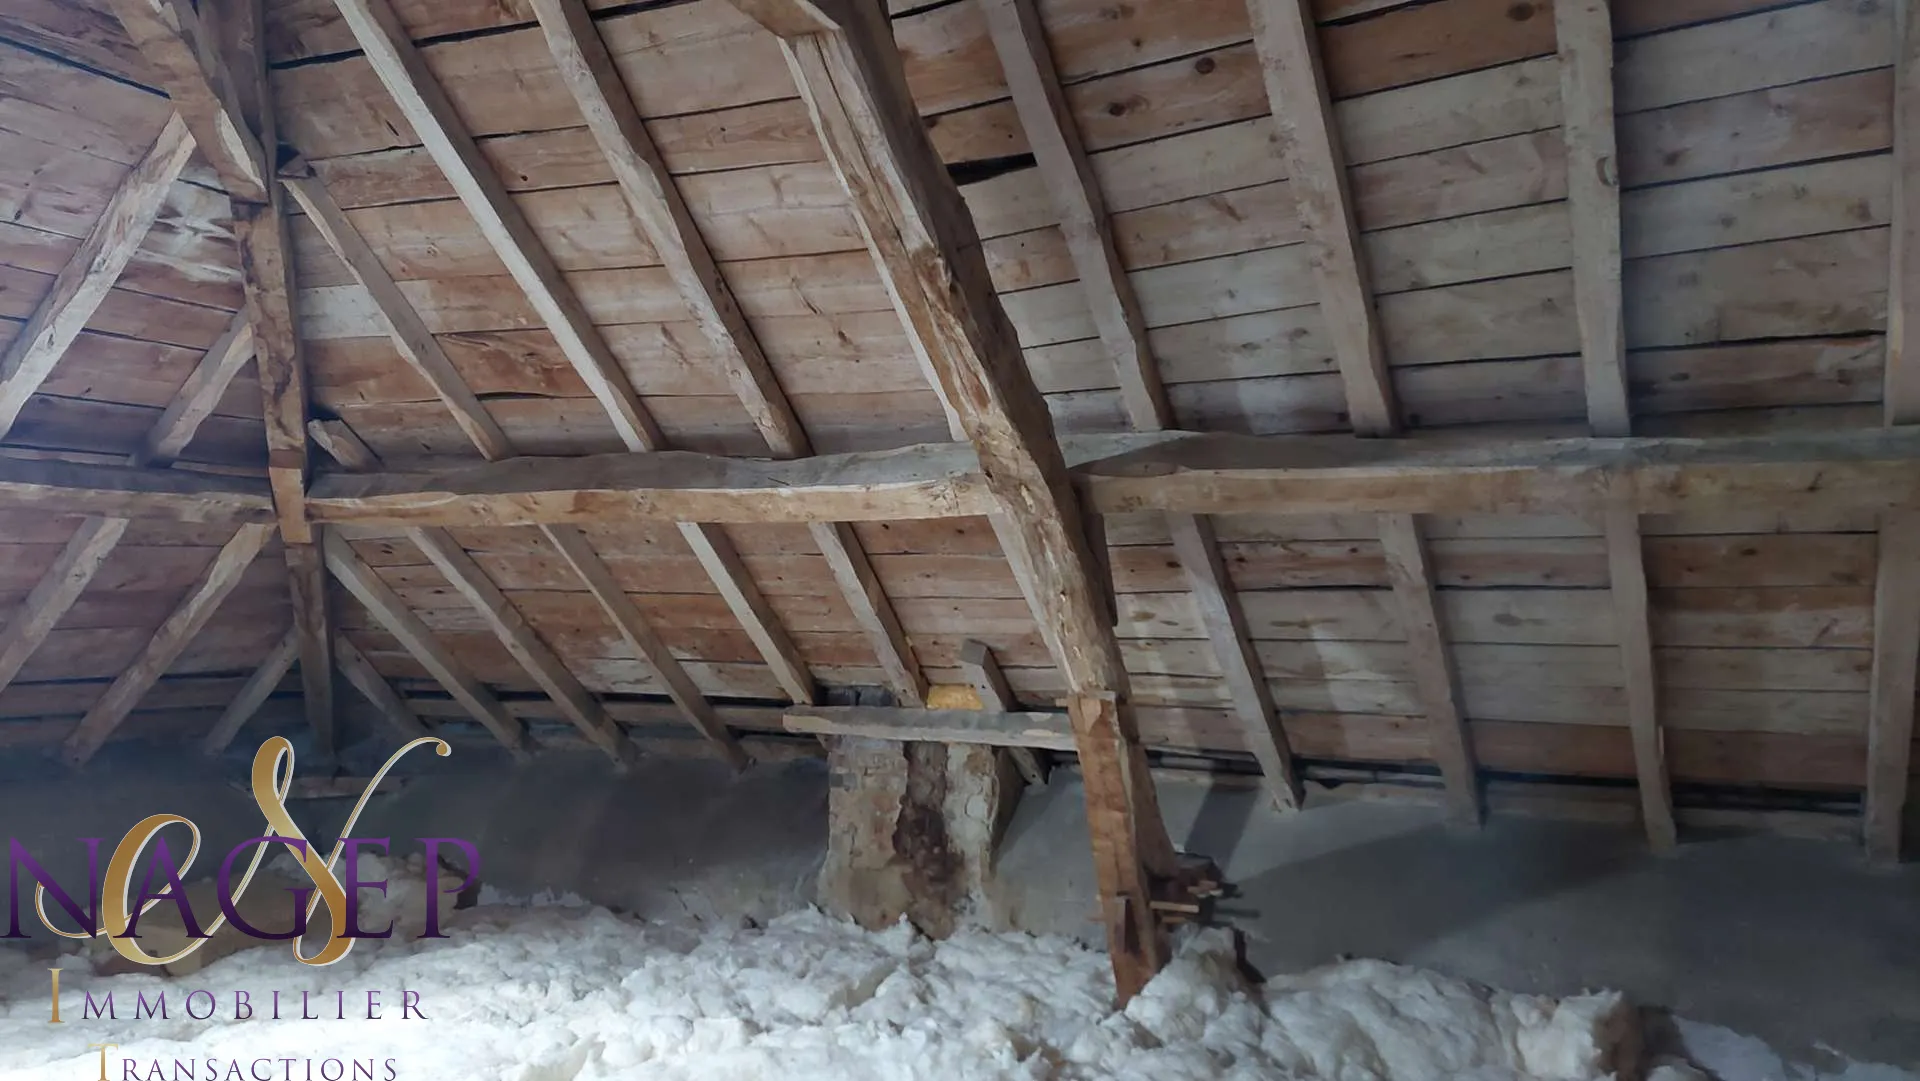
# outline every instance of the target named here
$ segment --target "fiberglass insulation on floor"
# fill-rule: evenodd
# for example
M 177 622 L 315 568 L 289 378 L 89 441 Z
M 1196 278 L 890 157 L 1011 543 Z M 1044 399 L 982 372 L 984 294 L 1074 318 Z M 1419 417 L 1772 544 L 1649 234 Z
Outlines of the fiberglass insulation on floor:
M 699 929 L 644 924 L 593 907 L 487 905 L 453 914 L 449 939 L 362 941 L 344 961 L 323 970 L 300 966 L 281 945 L 246 950 L 179 980 L 146 975 L 90 976 L 80 958 L 69 958 L 62 1000 L 66 1018 L 79 1018 L 85 994 L 115 993 L 120 1020 L 49 1025 L 46 970 L 17 950 L 0 950 L 0 1079 L 66 1081 L 97 1076 L 99 1054 L 86 1043 L 118 1043 L 108 1077 L 190 1077 L 246 1077 L 258 1057 L 311 1063 L 372 1064 L 363 1076 L 469 1081 L 984 1081 L 988 1079 L 1328 1079 L 1332 1081 L 1581 1081 L 1608 1076 L 1616 1053 L 1633 1040 L 1632 1011 L 1616 993 L 1556 999 L 1487 991 L 1426 971 L 1369 961 L 1347 962 L 1249 989 L 1236 975 L 1225 933 L 1203 933 L 1184 943 L 1179 959 L 1122 1012 L 1114 1012 L 1107 958 L 1066 939 L 975 932 L 932 943 L 903 926 L 876 934 L 811 911 L 786 915 L 763 928 Z M 168 994 L 171 1020 L 131 1019 L 134 997 Z M 211 1018 L 188 1019 L 184 1000 L 199 988 L 213 993 Z M 234 991 L 248 990 L 256 1018 L 234 1021 Z M 262 1019 L 274 990 L 281 992 L 289 1020 Z M 401 1017 L 402 991 L 417 991 L 420 1017 Z M 381 1019 L 366 1020 L 365 992 L 381 993 Z M 303 989 L 318 1020 L 294 1020 Z M 208 1013 L 208 997 L 195 996 L 195 1013 Z M 346 1020 L 334 1019 L 344 989 Z

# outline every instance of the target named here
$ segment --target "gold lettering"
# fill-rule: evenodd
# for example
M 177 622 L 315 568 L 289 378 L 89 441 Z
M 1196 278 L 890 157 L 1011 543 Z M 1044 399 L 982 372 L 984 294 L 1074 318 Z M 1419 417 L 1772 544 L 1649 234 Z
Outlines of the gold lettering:
M 106 1071 L 106 1054 L 109 1049 L 117 1049 L 119 1045 L 115 1043 L 87 1044 L 88 1049 L 97 1049 L 100 1053 L 100 1064 L 99 1081 L 108 1081 Z
M 56 967 L 50 969 L 51 977 L 51 1017 L 49 1023 L 54 1024 L 64 1023 L 60 1013 L 60 983 L 61 969 Z

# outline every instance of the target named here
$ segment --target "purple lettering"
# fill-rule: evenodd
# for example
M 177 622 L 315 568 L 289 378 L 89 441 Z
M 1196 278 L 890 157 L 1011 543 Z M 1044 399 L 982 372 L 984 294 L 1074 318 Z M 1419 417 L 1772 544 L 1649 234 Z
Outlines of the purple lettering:
M 352 939 L 385 939 L 391 937 L 393 928 L 391 920 L 385 930 L 377 932 L 364 931 L 360 926 L 359 919 L 360 902 L 357 893 L 362 889 L 375 890 L 385 896 L 389 882 L 385 880 L 363 882 L 358 877 L 358 856 L 361 846 L 376 847 L 385 855 L 390 849 L 390 838 L 350 838 L 343 842 L 345 872 L 342 883 L 346 896 L 345 937 Z
M 9 858 L 10 918 L 8 932 L 3 938 L 15 939 L 28 937 L 20 931 L 19 915 L 19 898 L 20 872 L 24 868 L 28 876 L 51 896 L 57 905 L 89 936 L 97 934 L 99 929 L 99 898 L 101 890 L 98 863 L 100 838 L 84 838 L 88 853 L 88 898 L 93 906 L 84 913 L 72 897 L 16 839 L 9 839 Z
M 303 857 L 308 854 L 308 842 L 268 835 L 249 839 L 235 846 L 224 858 L 218 870 L 216 881 L 220 908 L 230 924 L 249 937 L 266 940 L 288 940 L 303 937 L 308 927 L 308 899 L 313 890 L 309 888 L 287 888 L 294 901 L 294 925 L 291 931 L 284 933 L 270 933 L 259 930 L 244 919 L 238 911 L 239 897 L 233 891 L 233 865 L 242 853 L 254 846 L 261 844 L 284 843 Z
M 166 900 L 174 902 L 181 916 L 182 924 L 189 938 L 202 939 L 210 937 L 202 932 L 191 909 L 185 886 L 164 838 L 155 837 L 153 841 L 153 857 L 147 876 L 131 908 L 127 928 L 120 938 L 138 938 L 137 928 L 148 900 Z M 154 892 L 156 877 L 166 887 L 163 892 Z
M 479 855 L 475 846 L 469 842 L 455 838 L 420 838 L 424 848 L 429 887 L 425 918 L 425 928 L 420 938 L 446 938 L 439 930 L 440 914 L 438 898 L 441 893 L 457 894 L 476 883 L 480 865 Z M 466 857 L 466 873 L 459 885 L 447 890 L 439 889 L 440 871 L 439 848 L 444 844 L 458 848 Z

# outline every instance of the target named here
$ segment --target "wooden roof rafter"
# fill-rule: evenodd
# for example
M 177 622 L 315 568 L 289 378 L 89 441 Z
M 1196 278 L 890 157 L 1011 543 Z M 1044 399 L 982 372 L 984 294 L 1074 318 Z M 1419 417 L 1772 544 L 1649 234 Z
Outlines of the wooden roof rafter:
M 1920 663 L 1920 514 L 1909 510 L 1884 514 L 1879 529 L 1873 611 L 1873 655 L 1870 686 L 1863 833 L 1867 858 L 1879 863 L 1898 863 L 1906 846 L 1904 828 L 1912 797 L 1910 775 Z M 1920 426 L 1920 349 L 1907 340 L 1920 322 L 1920 20 L 1906 1 L 1894 7 L 1893 194 L 1884 385 L 1884 422 L 1891 426 Z
M 336 0 L 336 6 L 380 79 L 429 152 L 566 357 L 606 411 L 623 443 L 635 451 L 664 449 L 664 437 L 579 300 L 474 141 L 386 0 Z M 816 694 L 810 673 L 726 534 L 716 525 L 681 521 L 677 528 L 786 692 L 797 702 L 811 702 Z
M 1626 372 L 1621 220 L 1613 81 L 1613 29 L 1606 0 L 1554 0 L 1554 8 L 1568 177 L 1568 210 L 1571 220 L 1574 291 L 1589 425 L 1598 436 L 1627 436 L 1633 430 Z M 1609 563 L 1609 584 L 1624 675 L 1628 721 L 1634 752 L 1644 828 L 1655 852 L 1671 851 L 1677 838 L 1661 719 L 1639 515 L 1624 484 L 1615 477 L 1605 493 L 1601 515 Z
M 1127 412 L 1136 430 L 1160 430 L 1174 424 L 1137 298 L 1121 262 L 1101 192 L 1054 66 L 1034 0 L 983 0 L 982 7 L 1024 131 L 1054 200 L 1062 232 L 1092 311 L 1102 344 L 1111 356 Z M 1211 523 L 1200 516 L 1172 515 L 1167 519 L 1175 547 L 1230 694 L 1248 730 L 1272 798 L 1282 809 L 1298 809 L 1304 794 L 1271 692 L 1249 639 L 1244 614 L 1228 580 Z
M 83 522 L 0 635 L 0 691 L 7 687 L 73 606 L 124 535 L 130 522 L 126 517 L 89 516 Z M 166 469 L 190 442 L 252 352 L 250 328 L 243 312 L 205 355 L 151 428 L 140 451 L 128 458 L 128 466 Z
M 733 390 L 776 458 L 806 457 L 812 453 L 810 441 L 659 152 L 582 0 L 534 0 L 532 6 L 562 79 L 579 108 L 631 211 L 666 267 L 668 274 L 719 358 Z M 860 540 L 844 523 L 809 522 L 810 534 L 868 639 L 898 698 L 910 706 L 923 704 L 928 684 Z
M 1248 0 L 1256 54 L 1304 243 L 1308 248 L 1322 316 L 1327 325 L 1351 428 L 1361 436 L 1389 436 L 1401 430 L 1394 391 L 1358 231 L 1347 166 L 1324 70 L 1312 7 L 1308 0 Z M 1478 825 L 1483 818 L 1484 800 L 1453 662 L 1437 612 L 1431 563 L 1417 517 L 1393 512 L 1382 516 L 1378 525 L 1421 706 L 1427 718 L 1430 754 L 1442 771 L 1450 816 L 1462 825 Z

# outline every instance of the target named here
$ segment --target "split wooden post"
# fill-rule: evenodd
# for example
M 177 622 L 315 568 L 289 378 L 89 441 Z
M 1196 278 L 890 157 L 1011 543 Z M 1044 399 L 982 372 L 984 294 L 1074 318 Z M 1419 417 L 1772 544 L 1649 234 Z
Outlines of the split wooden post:
M 1027 371 L 1015 333 L 993 289 L 968 212 L 915 112 L 897 48 L 879 6 L 835 0 L 739 0 L 737 6 L 777 35 L 830 162 L 843 182 L 879 270 L 937 387 L 976 450 L 1002 509 L 995 524 L 1072 698 L 1102 897 L 1107 906 L 1109 943 L 1120 997 L 1130 999 L 1167 960 L 1168 943 L 1150 908 L 1155 879 L 1175 873 L 1175 860 L 1125 698 L 1126 675 L 1103 603 L 1076 500 L 1042 399 Z
M 632 451 L 664 450 L 665 440 L 600 331 L 465 126 L 387 0 L 335 0 L 338 9 L 370 65 L 493 249 L 569 362 L 606 411 L 620 440 Z M 783 687 L 796 702 L 812 702 L 816 693 L 811 674 L 724 531 L 711 524 L 682 522 L 679 531 Z
M 242 575 L 274 531 L 267 525 L 246 525 L 223 547 L 182 602 L 159 627 L 134 662 L 116 678 L 99 701 L 83 717 L 63 744 L 62 758 L 70 765 L 81 766 L 99 750 L 202 628 L 238 584 Z
M 1625 352 L 1621 217 L 1613 90 L 1613 37 L 1607 0 L 1554 0 L 1568 183 L 1568 212 L 1571 219 L 1575 305 L 1580 337 L 1589 424 L 1597 436 L 1628 436 L 1632 430 Z M 1639 517 L 1623 478 L 1608 477 L 1601 514 L 1609 560 L 1610 582 L 1645 829 L 1655 852 L 1671 851 L 1677 838 L 1659 709 L 1658 677 L 1654 662 Z

